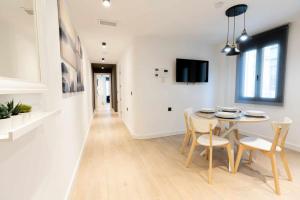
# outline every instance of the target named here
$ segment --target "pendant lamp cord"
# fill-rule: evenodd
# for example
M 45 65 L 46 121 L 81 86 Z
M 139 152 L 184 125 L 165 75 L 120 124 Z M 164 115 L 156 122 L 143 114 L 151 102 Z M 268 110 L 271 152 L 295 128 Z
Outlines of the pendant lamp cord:
M 228 16 L 228 20 L 227 33 L 227 45 L 229 41 L 229 18 Z
M 233 44 L 235 44 L 235 15 L 234 17 L 234 21 L 233 34 Z
M 245 12 L 244 15 L 244 31 L 245 29 L 245 19 L 246 21 L 245 16 Z

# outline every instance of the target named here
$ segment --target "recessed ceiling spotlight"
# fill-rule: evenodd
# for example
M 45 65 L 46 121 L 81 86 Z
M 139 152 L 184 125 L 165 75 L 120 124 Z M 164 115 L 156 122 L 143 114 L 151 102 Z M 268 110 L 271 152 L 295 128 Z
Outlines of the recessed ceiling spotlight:
M 102 47 L 105 48 L 106 48 L 106 42 L 102 42 Z
M 108 8 L 109 6 L 110 8 L 111 4 L 110 0 L 103 0 L 103 6 Z
M 223 1 L 225 0 L 220 0 L 218 1 L 214 4 L 215 9 L 216 8 L 220 8 L 223 7 L 225 2 Z

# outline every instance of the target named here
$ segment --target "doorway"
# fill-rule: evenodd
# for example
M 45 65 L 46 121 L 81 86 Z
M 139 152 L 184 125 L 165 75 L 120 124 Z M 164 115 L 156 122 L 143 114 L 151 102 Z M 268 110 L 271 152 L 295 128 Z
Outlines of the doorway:
M 118 112 L 118 102 L 117 81 L 117 71 L 116 67 L 118 67 L 114 64 L 106 64 L 92 63 L 93 83 L 93 106 L 94 110 L 102 109 L 108 109 L 113 112 Z M 104 77 L 106 77 L 106 84 L 105 88 L 108 89 L 105 94 L 100 92 L 105 91 L 102 87 L 103 83 L 100 86 L 101 80 L 104 82 Z M 100 77 L 100 82 L 96 81 L 99 80 L 95 77 L 99 75 L 103 75 L 103 81 Z M 100 93 L 98 93 L 100 95 L 104 95 L 100 97 L 100 96 L 97 95 L 97 90 L 99 89 Z M 99 86 L 100 88 L 96 88 Z
M 111 104 L 111 74 L 99 73 L 95 73 L 94 76 L 95 83 L 94 84 L 95 92 L 94 90 L 95 96 L 95 109 L 98 111 L 110 111 L 112 107 Z

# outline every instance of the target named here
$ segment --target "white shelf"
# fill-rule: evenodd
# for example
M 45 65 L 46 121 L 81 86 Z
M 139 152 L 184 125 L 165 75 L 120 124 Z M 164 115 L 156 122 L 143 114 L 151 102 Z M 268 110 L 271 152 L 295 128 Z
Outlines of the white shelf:
M 16 126 L 13 126 L 10 130 L 5 133 L 0 133 L 0 141 L 13 141 L 19 138 L 33 130 L 38 127 L 45 121 L 54 115 L 58 114 L 61 111 L 59 110 L 55 110 L 57 111 L 47 112 L 35 112 L 31 113 L 29 119 L 24 121 L 24 122 Z
M 0 95 L 11 94 L 31 94 L 44 93 L 46 90 L 47 92 L 47 88 L 44 84 L 26 81 L 21 80 L 17 79 L 0 77 Z

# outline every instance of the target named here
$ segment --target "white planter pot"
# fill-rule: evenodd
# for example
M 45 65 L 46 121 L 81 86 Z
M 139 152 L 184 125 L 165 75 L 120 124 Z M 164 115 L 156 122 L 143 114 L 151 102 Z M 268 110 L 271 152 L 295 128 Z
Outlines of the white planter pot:
M 20 115 L 21 115 L 23 119 L 23 123 L 25 123 L 29 121 L 30 121 L 31 117 L 31 113 L 30 112 L 28 113 L 20 113 Z
M 19 114 L 20 115 L 17 115 L 11 116 L 12 122 L 12 126 L 15 127 L 16 127 L 22 124 L 24 120 L 23 121 L 23 116 Z
M 8 119 L 0 119 L 0 134 L 6 134 L 12 127 L 12 119 L 10 118 L 6 118 Z

